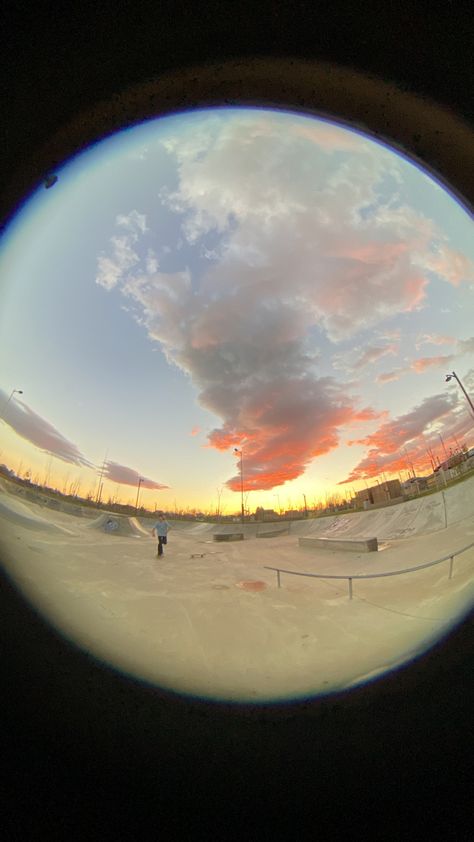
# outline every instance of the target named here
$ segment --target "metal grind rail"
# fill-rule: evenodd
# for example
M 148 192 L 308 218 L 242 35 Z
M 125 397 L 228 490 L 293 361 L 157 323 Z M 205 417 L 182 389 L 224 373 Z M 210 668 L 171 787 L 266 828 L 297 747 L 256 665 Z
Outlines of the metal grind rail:
M 381 573 L 348 575 L 320 574 L 316 574 L 278 568 L 268 566 L 264 566 L 265 569 L 274 570 L 277 574 L 278 587 L 281 587 L 280 573 L 313 578 L 328 579 L 342 579 L 348 581 L 349 589 L 349 599 L 353 599 L 353 587 L 352 583 L 354 579 L 360 579 L 379 578 L 400 575 L 424 569 L 438 564 L 448 560 L 450 561 L 448 579 L 452 578 L 455 557 L 474 547 L 474 541 L 468 545 L 445 556 L 439 559 L 416 566 L 400 570 Z

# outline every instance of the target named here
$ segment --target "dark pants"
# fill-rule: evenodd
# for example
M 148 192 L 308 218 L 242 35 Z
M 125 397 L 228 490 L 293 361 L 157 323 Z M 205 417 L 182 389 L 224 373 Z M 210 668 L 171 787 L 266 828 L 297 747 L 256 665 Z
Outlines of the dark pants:
M 165 536 L 158 536 L 158 556 L 164 555 L 163 554 L 163 547 L 167 542 L 167 537 Z

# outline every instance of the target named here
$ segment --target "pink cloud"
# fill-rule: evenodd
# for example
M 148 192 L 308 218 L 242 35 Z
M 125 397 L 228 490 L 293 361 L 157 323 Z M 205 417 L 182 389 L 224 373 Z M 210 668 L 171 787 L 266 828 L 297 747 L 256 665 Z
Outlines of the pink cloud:
M 429 436 L 432 425 L 446 422 L 447 426 L 453 423 L 453 410 L 455 405 L 450 395 L 440 394 L 427 398 L 409 412 L 384 423 L 376 431 L 361 439 L 349 442 L 349 444 L 364 445 L 369 448 L 367 454 L 356 466 L 341 484 L 376 476 L 382 471 L 395 473 L 406 468 L 406 456 L 403 450 L 408 447 L 413 462 L 426 464 L 427 432 Z
M 435 254 L 430 254 L 426 259 L 426 264 L 427 268 L 441 276 L 445 280 L 455 286 L 459 286 L 464 281 L 473 283 L 474 279 L 474 262 L 465 255 L 444 244 L 440 246 Z
M 83 455 L 76 445 L 64 436 L 50 423 L 36 413 L 23 401 L 11 399 L 0 388 L 0 404 L 2 408 L 2 420 L 7 424 L 21 437 L 43 451 L 66 462 L 79 466 L 93 467 L 92 463 Z
M 452 344 L 456 344 L 456 339 L 450 336 L 443 335 L 429 334 L 424 334 L 418 338 L 415 346 L 417 350 L 424 344 L 433 344 L 437 345 Z
M 190 432 L 191 437 L 192 436 L 195 436 L 199 434 L 201 431 L 201 427 L 197 425 L 195 426 L 194 426 Z
M 328 378 L 321 380 L 306 377 L 300 381 L 282 378 L 277 383 L 262 384 L 258 393 L 249 393 L 237 410 L 235 420 L 230 420 L 221 428 L 209 433 L 209 445 L 220 450 L 227 450 L 237 446 L 243 448 L 244 490 L 264 490 L 273 488 L 300 476 L 313 458 L 326 454 L 339 445 L 340 428 L 354 421 L 370 420 L 378 414 L 369 408 L 357 411 L 338 386 Z M 240 472 L 226 482 L 230 490 L 240 490 Z
M 404 373 L 406 373 L 407 369 L 402 368 L 396 369 L 390 372 L 379 374 L 376 378 L 376 383 L 384 384 L 390 382 L 399 380 Z
M 441 356 L 425 357 L 413 361 L 410 366 L 416 373 L 422 373 L 429 368 L 443 366 L 447 365 L 454 359 L 454 355 L 439 355 Z
M 140 487 L 144 489 L 161 490 L 169 488 L 168 486 L 145 477 L 135 470 L 112 461 L 106 461 L 103 473 L 103 477 L 115 483 L 129 485 L 138 487 L 139 480 L 141 480 Z

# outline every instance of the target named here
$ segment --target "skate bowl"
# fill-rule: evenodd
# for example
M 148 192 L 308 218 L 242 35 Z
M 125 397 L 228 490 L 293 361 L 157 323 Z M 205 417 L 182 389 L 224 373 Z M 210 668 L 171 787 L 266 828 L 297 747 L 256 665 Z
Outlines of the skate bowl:
M 57 534 L 59 533 L 69 535 L 73 534 L 71 531 L 53 523 L 38 515 L 34 514 L 27 505 L 17 500 L 0 498 L 0 517 L 18 525 L 33 530 L 39 530 Z
M 151 535 L 139 522 L 137 518 L 111 513 L 103 513 L 98 518 L 87 524 L 86 528 L 98 530 L 107 534 L 118 536 L 147 537 Z
M 288 535 L 290 531 L 289 526 L 285 526 L 280 528 L 272 529 L 259 529 L 256 534 L 256 538 L 268 538 L 277 537 L 281 536 Z
M 357 552 L 371 552 L 378 551 L 378 543 L 377 538 L 351 539 L 327 538 L 305 537 L 299 537 L 299 546 L 302 546 L 314 549 L 339 550 Z

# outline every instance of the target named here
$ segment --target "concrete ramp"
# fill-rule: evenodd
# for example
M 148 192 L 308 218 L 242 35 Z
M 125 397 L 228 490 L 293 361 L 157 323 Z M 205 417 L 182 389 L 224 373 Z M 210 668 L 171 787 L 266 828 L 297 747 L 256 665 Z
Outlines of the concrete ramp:
M 297 536 L 345 539 L 363 539 L 375 536 L 380 540 L 401 539 L 420 534 L 428 534 L 445 529 L 448 524 L 464 520 L 474 508 L 474 482 L 469 487 L 467 482 L 448 490 L 452 493 L 442 492 L 411 500 L 395 505 L 361 512 L 313 518 L 291 523 L 290 533 Z
M 80 505 L 76 505 L 72 503 L 62 502 L 60 506 L 60 511 L 67 514 L 73 515 L 77 517 L 83 517 L 83 511 Z
M 440 492 L 444 497 L 446 504 L 447 522 L 448 526 L 463 520 L 470 518 L 474 521 L 474 477 Z
M 123 536 L 142 537 L 151 536 L 151 528 L 149 532 L 140 524 L 137 518 L 120 515 L 113 513 L 103 513 L 93 521 L 87 524 L 86 528 L 91 529 L 95 529 L 110 535 Z
M 273 528 L 274 529 L 264 528 L 259 528 L 256 534 L 256 538 L 269 538 L 283 536 L 289 534 L 289 527 L 287 524 L 286 526 Z
M 20 501 L 9 498 L 2 497 L 0 500 L 0 519 L 5 519 L 20 526 L 30 529 L 43 531 L 58 534 L 73 535 L 74 533 L 67 529 L 52 523 L 40 516 L 33 513 L 29 507 Z

